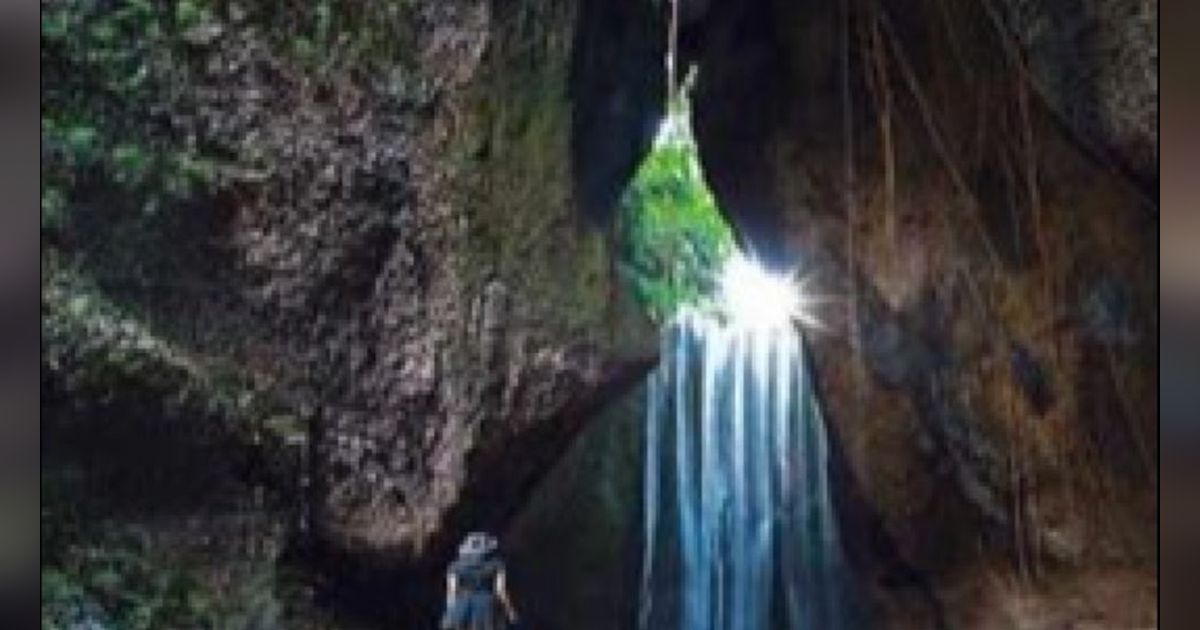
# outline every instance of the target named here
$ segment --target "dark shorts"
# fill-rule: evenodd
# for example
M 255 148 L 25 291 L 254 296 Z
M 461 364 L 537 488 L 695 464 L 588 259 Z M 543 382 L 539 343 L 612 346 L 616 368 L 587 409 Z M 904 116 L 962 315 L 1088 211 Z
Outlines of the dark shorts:
M 492 594 L 475 593 L 461 595 L 448 606 L 442 618 L 441 627 L 446 630 L 501 630 L 505 627 L 504 620 L 495 598 Z

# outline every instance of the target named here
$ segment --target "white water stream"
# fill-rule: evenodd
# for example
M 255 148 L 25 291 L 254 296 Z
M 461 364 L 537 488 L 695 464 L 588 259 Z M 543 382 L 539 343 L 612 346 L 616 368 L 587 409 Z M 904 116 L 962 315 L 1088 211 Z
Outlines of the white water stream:
M 645 427 L 644 548 L 639 627 L 643 630 L 834 630 L 859 627 L 850 595 L 851 580 L 843 559 L 830 492 L 827 435 L 808 372 L 802 337 L 793 325 L 747 326 L 692 311 L 682 313 L 664 335 L 661 365 L 651 378 Z

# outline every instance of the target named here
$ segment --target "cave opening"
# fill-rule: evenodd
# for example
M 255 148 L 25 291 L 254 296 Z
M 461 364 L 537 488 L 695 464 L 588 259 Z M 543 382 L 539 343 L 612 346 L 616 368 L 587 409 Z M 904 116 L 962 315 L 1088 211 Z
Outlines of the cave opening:
M 820 328 L 811 278 L 759 261 L 748 243 L 738 244 L 706 181 L 693 131 L 688 93 L 696 78 L 694 67 L 676 94 L 672 93 L 655 139 L 621 199 L 617 217 L 620 269 L 626 288 L 661 329 L 660 363 L 647 382 L 642 436 L 642 521 L 637 627 L 688 630 L 713 628 L 860 627 L 868 620 L 842 547 L 831 485 L 829 442 L 805 349 L 804 330 Z

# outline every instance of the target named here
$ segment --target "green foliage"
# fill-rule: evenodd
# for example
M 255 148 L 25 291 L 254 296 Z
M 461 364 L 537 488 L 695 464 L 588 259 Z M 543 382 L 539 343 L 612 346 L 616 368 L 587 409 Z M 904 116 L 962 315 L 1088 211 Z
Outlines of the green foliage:
M 696 145 L 691 133 L 687 105 L 685 101 L 673 107 L 663 129 L 622 199 L 618 227 L 622 276 L 638 301 L 656 322 L 665 321 L 681 306 L 703 302 L 714 288 L 716 274 L 733 247 L 733 237 L 704 181 L 699 165 Z
M 131 530 L 118 530 L 90 524 L 71 508 L 71 503 L 50 484 L 44 490 L 45 505 L 41 515 L 43 537 L 41 587 L 42 600 L 41 623 L 43 630 L 98 627 L 137 630 L 155 628 L 224 628 L 219 602 L 186 567 L 157 558 L 148 549 L 144 539 Z
M 64 567 L 44 567 L 42 574 L 42 629 L 91 627 L 83 624 L 90 621 L 104 627 L 127 629 L 174 628 L 221 628 L 216 601 L 190 573 L 177 567 L 151 562 L 139 547 L 126 543 L 77 545 L 67 552 L 68 560 Z
M 187 35 L 213 20 L 210 10 L 196 1 L 156 2 L 149 0 L 118 0 L 112 3 L 83 0 L 49 0 L 42 5 L 43 114 L 42 119 L 42 231 L 56 236 L 72 228 L 81 202 L 94 197 L 97 188 L 113 191 L 121 207 L 108 210 L 131 209 L 145 217 L 153 217 L 164 207 L 175 206 L 209 190 L 215 182 L 216 163 L 187 141 L 185 131 L 175 128 L 166 112 L 177 106 L 191 60 L 186 45 Z
M 318 74 L 326 74 L 350 69 L 364 75 L 382 75 L 411 64 L 416 38 L 416 0 L 387 0 L 368 2 L 340 2 L 333 0 L 303 0 L 277 1 L 259 0 L 247 3 L 252 19 L 266 26 L 266 33 L 279 52 Z
M 76 220 L 84 205 L 103 203 L 106 215 L 130 210 L 134 218 L 153 221 L 167 209 L 180 207 L 215 188 L 218 162 L 191 121 L 199 104 L 192 101 L 214 46 L 225 46 L 234 30 L 252 31 L 272 45 L 279 55 L 316 78 L 341 78 L 348 72 L 371 77 L 391 76 L 410 63 L 415 46 L 416 4 L 413 0 L 344 3 L 331 0 L 247 0 L 241 4 L 206 0 L 44 0 L 41 15 L 43 83 L 42 152 L 43 196 L 42 229 L 48 236 L 60 236 L 73 227 L 88 233 Z M 402 89 L 420 91 L 405 75 Z M 100 201 L 97 188 L 114 194 Z
M 52 250 L 43 253 L 42 317 L 42 391 L 48 412 L 42 416 L 57 432 L 73 430 L 75 424 L 59 424 L 66 417 L 72 422 L 127 422 L 125 414 L 145 414 L 169 422 L 207 423 L 202 430 L 232 446 L 253 444 L 279 479 L 295 479 L 295 471 L 277 448 L 303 434 L 304 425 L 253 389 L 254 385 L 231 360 L 208 358 L 191 353 L 154 334 L 131 305 L 116 303 L 78 270 L 65 265 L 60 255 Z M 235 628 L 279 626 L 259 623 L 273 598 L 274 575 L 271 563 L 254 565 L 254 574 L 232 582 L 218 582 L 219 594 L 213 591 L 214 560 L 193 553 L 184 556 L 176 548 L 146 541 L 142 527 L 155 528 L 155 523 L 99 521 L 95 515 L 108 499 L 82 495 L 73 465 L 50 467 L 43 480 L 42 541 L 42 628 L 93 628 L 132 629 L 151 628 Z M 214 564 L 221 575 L 232 562 L 224 558 Z

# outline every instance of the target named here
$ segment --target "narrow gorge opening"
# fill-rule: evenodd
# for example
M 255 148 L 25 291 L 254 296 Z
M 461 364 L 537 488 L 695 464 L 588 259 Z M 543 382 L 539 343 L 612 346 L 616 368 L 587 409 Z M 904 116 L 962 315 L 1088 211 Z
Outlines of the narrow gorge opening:
M 637 625 L 641 630 L 766 630 L 772 628 L 861 628 L 868 620 L 843 551 L 832 495 L 828 438 L 805 347 L 803 328 L 821 327 L 812 307 L 821 299 L 798 270 L 773 271 L 737 243 L 705 181 L 693 132 L 688 91 L 696 77 L 694 70 L 670 99 L 654 143 L 623 196 L 617 220 L 622 277 L 628 290 L 659 326 L 662 339 L 658 366 L 648 379 L 642 434 L 642 523 Z

